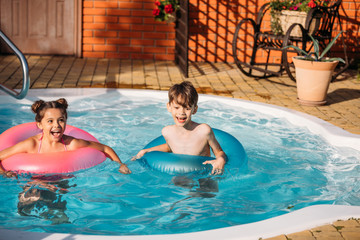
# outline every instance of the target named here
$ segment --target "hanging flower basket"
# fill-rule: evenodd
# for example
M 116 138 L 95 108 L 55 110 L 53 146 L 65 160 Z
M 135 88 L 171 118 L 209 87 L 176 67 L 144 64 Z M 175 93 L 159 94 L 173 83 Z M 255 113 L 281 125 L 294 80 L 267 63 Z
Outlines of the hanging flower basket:
M 152 13 L 156 21 L 165 21 L 168 23 L 172 23 L 176 21 L 176 13 L 180 7 L 179 5 L 179 1 L 177 0 L 156 0 L 154 4 L 155 4 L 156 8 L 154 9 L 153 9 Z

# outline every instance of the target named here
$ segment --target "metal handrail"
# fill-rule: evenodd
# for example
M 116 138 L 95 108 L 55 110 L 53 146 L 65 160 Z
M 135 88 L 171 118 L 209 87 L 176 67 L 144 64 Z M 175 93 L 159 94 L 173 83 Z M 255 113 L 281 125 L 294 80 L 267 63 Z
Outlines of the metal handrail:
M 4 91 L 17 99 L 22 99 L 26 96 L 29 89 L 30 84 L 30 80 L 28 64 L 26 59 L 22 52 L 18 49 L 4 33 L 0 30 L 0 36 L 11 49 L 12 49 L 19 59 L 21 63 L 23 72 L 23 84 L 22 89 L 18 92 L 12 89 L 10 89 L 1 84 L 0 83 L 0 88 Z

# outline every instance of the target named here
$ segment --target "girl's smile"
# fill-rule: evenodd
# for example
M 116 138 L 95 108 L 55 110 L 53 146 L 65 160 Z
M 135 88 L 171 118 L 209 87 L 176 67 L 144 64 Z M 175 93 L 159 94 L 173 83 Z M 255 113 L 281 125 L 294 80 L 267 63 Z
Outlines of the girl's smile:
M 46 111 L 43 118 L 39 124 L 38 122 L 38 127 L 43 130 L 43 135 L 48 138 L 52 140 L 57 142 L 61 140 L 62 137 L 65 130 L 66 124 L 66 119 L 61 110 L 56 108 L 50 108 L 46 110 Z

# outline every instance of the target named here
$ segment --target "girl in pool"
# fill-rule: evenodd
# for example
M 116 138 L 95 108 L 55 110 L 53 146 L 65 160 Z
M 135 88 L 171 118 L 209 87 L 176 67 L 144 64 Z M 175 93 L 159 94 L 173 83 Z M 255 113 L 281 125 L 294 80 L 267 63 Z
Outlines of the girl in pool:
M 36 114 L 35 118 L 38 128 L 42 130 L 41 134 L 33 136 L 6 149 L 0 151 L 0 161 L 1 161 L 17 153 L 44 153 L 55 152 L 70 151 L 85 147 L 88 147 L 96 149 L 104 153 L 110 159 L 119 163 L 120 165 L 119 172 L 126 174 L 132 173 L 131 172 L 126 164 L 122 163 L 119 157 L 111 147 L 100 143 L 75 138 L 70 136 L 64 135 L 65 127 L 66 129 L 67 114 L 66 110 L 68 106 L 67 101 L 63 98 L 57 99 L 59 100 L 46 102 L 41 100 L 36 101 L 32 106 L 32 111 Z M 0 173 L 4 173 L 8 176 L 13 176 L 14 174 L 5 171 L 0 164 Z

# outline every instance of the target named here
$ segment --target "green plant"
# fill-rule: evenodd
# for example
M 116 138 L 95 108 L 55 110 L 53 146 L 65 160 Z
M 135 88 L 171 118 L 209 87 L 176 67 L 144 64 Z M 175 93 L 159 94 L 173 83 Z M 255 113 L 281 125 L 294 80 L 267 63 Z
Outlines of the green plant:
M 167 21 L 171 18 L 173 17 L 173 13 L 175 13 L 179 8 L 179 4 L 178 0 L 156 0 L 154 4 L 156 5 L 156 8 L 152 12 L 156 21 Z
M 311 51 L 307 52 L 300 48 L 296 46 L 290 45 L 291 46 L 286 46 L 285 49 L 288 48 L 292 48 L 303 54 L 305 56 L 299 56 L 298 58 L 300 59 L 312 61 L 319 61 L 324 62 L 339 61 L 345 64 L 345 61 L 341 58 L 326 58 L 325 56 L 326 54 L 331 48 L 342 33 L 343 31 L 337 34 L 337 35 L 324 49 L 320 55 L 320 49 L 318 40 L 313 38 L 311 35 L 308 35 L 311 39 L 313 43 L 313 47 L 314 51 Z

